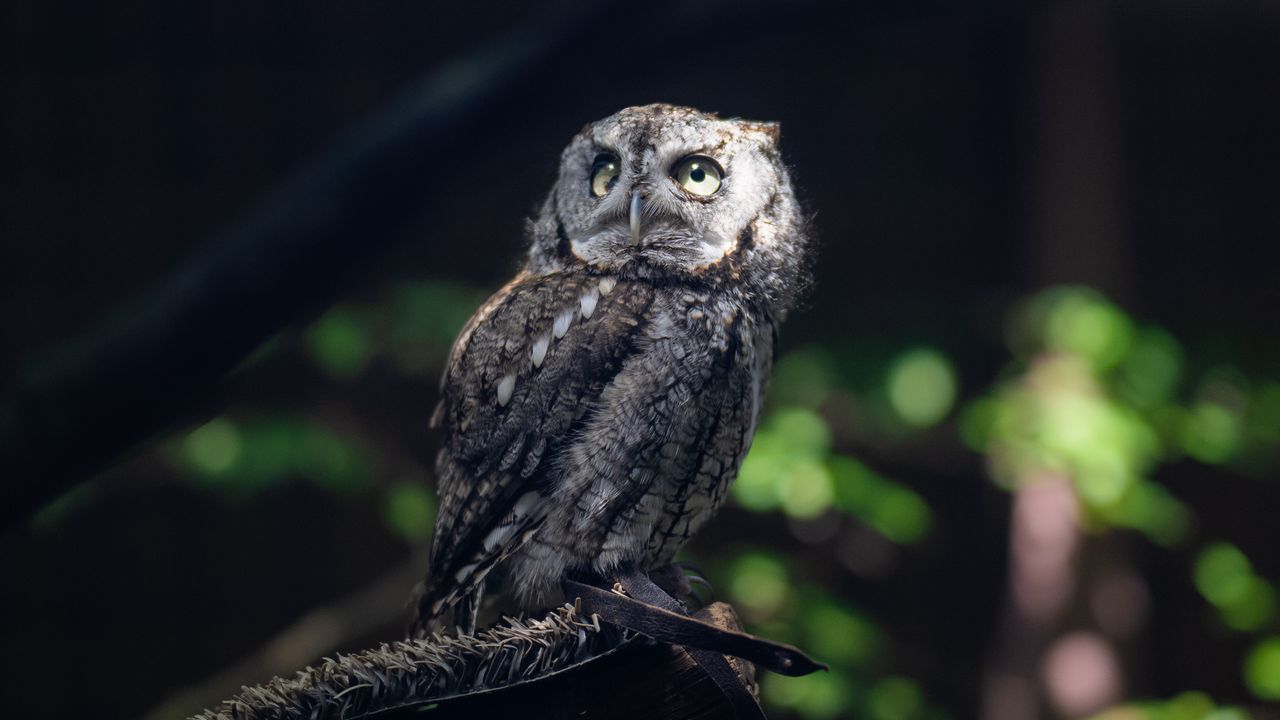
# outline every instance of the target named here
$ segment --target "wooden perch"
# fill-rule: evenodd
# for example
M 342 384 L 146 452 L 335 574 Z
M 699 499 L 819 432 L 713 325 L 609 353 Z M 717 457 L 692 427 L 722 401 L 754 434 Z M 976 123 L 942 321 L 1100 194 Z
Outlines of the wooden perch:
M 509 620 L 469 637 L 436 636 L 425 640 L 407 640 L 329 659 L 288 679 L 277 678 L 263 685 L 250 687 L 218 707 L 195 716 L 194 720 L 265 720 L 269 718 L 464 718 L 518 716 L 525 720 L 594 718 L 659 720 L 733 718 L 733 711 L 722 692 L 683 649 L 661 644 L 583 616 L 578 606 L 565 605 L 539 620 Z M 741 629 L 731 606 L 714 602 L 695 616 L 725 630 Z M 729 659 L 747 686 L 755 689 L 754 669 L 750 663 Z

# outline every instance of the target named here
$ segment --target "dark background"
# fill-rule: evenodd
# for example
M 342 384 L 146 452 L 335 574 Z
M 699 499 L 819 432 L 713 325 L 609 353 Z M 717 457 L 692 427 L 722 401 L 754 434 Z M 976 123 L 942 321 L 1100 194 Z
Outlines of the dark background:
M 437 288 L 427 301 L 448 328 L 515 271 L 522 251 L 522 223 L 553 181 L 560 148 L 580 126 L 624 106 L 660 101 L 783 123 L 783 146 L 820 240 L 815 291 L 783 330 L 783 350 L 832 347 L 852 393 L 894 354 L 920 343 L 942 348 L 956 372 L 962 402 L 1017 374 L 1002 325 L 1019 300 L 1058 282 L 1093 286 L 1139 322 L 1160 325 L 1181 343 L 1187 363 L 1182 396 L 1195 396 L 1196 378 L 1223 368 L 1254 390 L 1280 379 L 1276 268 L 1270 250 L 1280 232 L 1280 4 L 1242 0 L 1160 2 L 935 2 L 748 5 L 672 28 L 660 13 L 611 29 L 533 85 L 523 111 L 488 118 L 491 134 L 450 166 L 421 168 L 439 180 L 395 243 L 344 297 L 353 326 L 378 328 L 399 287 Z M 431 342 L 412 371 L 381 356 L 335 373 L 313 360 L 321 331 L 285 330 L 270 356 L 239 372 L 182 421 L 102 474 L 51 515 L 0 540 L 0 629 L 6 713 L 16 717 L 138 717 L 185 688 L 206 686 L 158 714 L 191 712 L 239 685 L 398 633 L 421 530 L 397 530 L 384 507 L 404 483 L 428 487 L 435 440 L 426 430 L 444 341 Z M 95 326 L 249 211 L 303 162 L 436 64 L 493 41 L 541 12 L 527 3 L 28 3 L 0 6 L 0 378 L 31 354 Z M 871 697 L 896 697 L 877 677 L 908 677 L 924 699 L 918 717 L 997 717 L 985 689 L 999 660 L 1008 568 L 1010 495 L 986 480 L 982 455 L 964 449 L 950 421 L 911 437 L 844 428 L 840 413 L 823 404 L 837 446 L 919 493 L 933 510 L 934 533 L 920 544 L 895 548 L 890 570 L 851 572 L 781 514 L 730 508 L 695 544 L 719 586 L 731 583 L 732 549 L 751 543 L 787 557 L 806 582 L 853 608 L 888 637 L 882 654 L 849 670 L 850 697 L 816 706 L 779 690 L 765 697 L 779 714 L 885 716 Z M 1225 540 L 1244 550 L 1259 578 L 1280 579 L 1275 456 L 1260 452 L 1235 465 L 1166 455 L 1153 477 L 1196 511 L 1195 529 L 1180 543 L 1160 548 L 1129 531 L 1088 534 L 1086 547 L 1135 567 L 1150 603 L 1142 631 L 1123 641 L 1124 699 L 1169 698 L 1196 689 L 1219 703 L 1263 709 L 1266 700 L 1241 670 L 1242 657 L 1277 627 L 1225 628 L 1191 580 L 1191 564 L 1206 542 Z M 220 412 L 252 428 L 303 421 L 345 440 L 366 460 L 357 481 L 289 478 L 234 492 L 197 479 L 181 460 L 185 434 Z M 285 627 L 335 603 L 362 621 L 302 627 L 304 651 L 264 665 L 242 664 Z M 1081 624 L 1069 611 L 1048 625 L 1051 635 Z M 1043 716 L 1073 715 L 1042 700 Z M 1264 423 L 1258 447 L 1275 449 Z

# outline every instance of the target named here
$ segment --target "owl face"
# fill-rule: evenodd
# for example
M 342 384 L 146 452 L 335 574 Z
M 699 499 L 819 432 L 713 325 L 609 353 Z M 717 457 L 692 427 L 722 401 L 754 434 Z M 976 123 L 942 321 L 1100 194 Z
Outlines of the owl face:
M 722 119 L 693 109 L 662 105 L 629 108 L 587 126 L 563 151 L 559 179 L 545 210 L 554 213 L 559 251 L 598 270 L 612 272 L 700 274 L 720 264 L 746 242 L 765 243 L 775 240 L 768 231 L 763 238 L 752 225 L 775 208 L 780 190 L 791 191 L 777 153 L 777 124 Z

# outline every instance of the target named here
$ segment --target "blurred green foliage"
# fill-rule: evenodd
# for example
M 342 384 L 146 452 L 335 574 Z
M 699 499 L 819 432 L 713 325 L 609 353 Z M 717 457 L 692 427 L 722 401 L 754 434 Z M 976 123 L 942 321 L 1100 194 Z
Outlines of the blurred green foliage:
M 332 376 L 339 378 L 349 378 L 358 376 L 368 364 L 372 351 L 368 330 L 357 314 L 345 308 L 336 308 L 315 321 L 306 331 L 306 343 L 310 356 L 317 365 Z
M 745 552 L 729 563 L 728 572 L 730 577 L 729 592 L 748 620 L 764 621 L 777 614 L 790 599 L 790 580 L 784 562 L 776 556 L 761 552 Z
M 386 505 L 386 519 L 389 526 L 405 539 L 413 543 L 424 543 L 429 539 L 436 513 L 436 501 L 434 493 L 423 483 L 404 481 L 394 485 L 388 490 L 385 501 Z
M 1195 547 L 1196 513 L 1156 477 L 1161 464 L 1185 461 L 1225 466 L 1253 477 L 1266 477 L 1280 462 L 1280 380 L 1249 378 L 1227 365 L 1196 366 L 1182 345 L 1165 329 L 1140 322 L 1088 287 L 1059 287 L 1040 292 L 1013 308 L 1006 325 L 1008 364 L 988 383 L 967 387 L 944 347 L 914 339 L 889 348 L 809 344 L 777 359 L 765 414 L 731 493 L 734 504 L 746 512 L 776 515 L 806 543 L 805 527 L 858 527 L 903 550 L 929 542 L 937 529 L 937 513 L 920 492 L 860 458 L 859 448 L 908 442 L 926 436 L 984 455 L 993 481 L 1009 491 L 1045 476 L 1070 477 L 1084 511 L 1083 526 L 1092 533 L 1133 529 L 1160 548 Z M 832 671 L 801 678 L 763 677 L 762 694 L 768 709 L 815 720 L 841 717 L 899 720 L 948 717 L 930 698 L 929 687 L 903 674 L 892 658 L 893 641 L 875 618 L 834 592 L 831 578 L 809 577 L 804 566 L 772 550 L 749 546 L 717 558 L 707 567 L 753 631 L 796 644 L 832 665 Z M 234 410 L 187 433 L 172 444 L 170 456 L 199 486 L 240 499 L 287 480 L 305 480 L 334 493 L 378 492 L 388 530 L 416 546 L 428 539 L 436 509 L 427 466 L 386 472 L 385 448 L 369 445 L 356 417 L 339 429 L 302 412 Z M 305 329 L 297 346 L 320 373 L 348 382 L 376 368 L 388 369 L 415 383 L 435 383 L 452 341 L 484 294 L 453 283 L 420 281 L 395 286 L 381 303 L 336 306 Z M 1197 549 L 1187 586 L 1197 588 L 1221 624 L 1239 633 L 1256 634 L 1276 631 L 1277 590 L 1235 545 L 1214 541 Z M 1122 704 L 1096 717 L 1165 720 L 1228 720 L 1245 717 L 1239 710 L 1219 707 L 1204 694 L 1186 693 L 1171 699 Z M 1257 636 L 1242 663 L 1242 680 L 1258 699 L 1280 700 L 1280 635 Z
M 434 493 L 422 467 L 414 478 L 379 483 L 377 455 L 386 448 L 370 448 L 365 434 L 355 431 L 359 418 L 342 418 L 351 425 L 340 430 L 310 415 L 292 410 L 261 410 L 240 408 L 197 427 L 171 443 L 168 454 L 189 479 L 201 486 L 241 500 L 289 480 L 303 480 L 337 493 L 380 492 L 389 529 L 414 545 L 424 543 L 429 537 L 436 510 Z M 295 346 L 320 372 L 337 380 L 355 380 L 377 364 L 390 367 L 403 376 L 436 379 L 454 339 L 485 293 L 451 282 L 411 281 L 392 288 L 385 301 L 369 304 L 345 303 L 331 309 L 305 328 Z M 267 345 L 270 353 L 288 351 L 289 344 L 276 337 Z
M 360 446 L 343 435 L 304 416 L 282 412 L 247 418 L 238 422 L 226 416 L 216 418 L 183 437 L 174 454 L 178 462 L 195 481 L 234 497 L 245 497 L 291 478 L 302 478 L 334 491 L 357 492 L 366 489 L 371 483 L 370 458 Z
M 1217 542 L 1204 547 L 1197 556 L 1194 568 L 1194 582 L 1201 594 L 1216 607 L 1224 624 L 1236 630 L 1255 631 L 1265 628 L 1276 616 L 1277 603 L 1276 590 L 1270 582 L 1254 574 L 1251 563 L 1239 549 L 1229 543 Z
M 955 372 L 947 358 L 937 351 L 930 349 L 913 349 L 894 359 L 888 371 L 886 382 L 888 397 L 893 409 L 906 424 L 920 428 L 932 426 L 945 417 L 952 408 L 957 392 Z
M 831 432 L 824 418 L 815 411 L 800 407 L 778 408 L 769 414 L 758 430 L 752 447 L 732 488 L 733 497 L 742 507 L 759 512 L 777 509 L 792 518 L 811 519 L 833 510 L 846 513 L 857 518 L 893 541 L 906 544 L 918 542 L 928 534 L 932 515 L 927 504 L 916 492 L 873 471 L 855 459 L 831 452 Z
M 1141 531 L 1158 544 L 1170 546 L 1186 540 L 1193 523 L 1193 512 L 1150 477 L 1159 464 L 1187 457 L 1209 464 L 1237 463 L 1241 471 L 1264 455 L 1263 464 L 1274 466 L 1276 435 L 1267 428 L 1271 414 L 1269 389 L 1250 399 L 1247 382 L 1239 372 L 1227 367 L 1209 367 L 1195 383 L 1188 382 L 1184 350 L 1165 329 L 1137 324 L 1115 305 L 1088 288 L 1062 287 L 1036 295 L 1014 312 L 1007 333 L 1015 358 L 1003 382 L 965 406 L 959 434 L 969 447 L 987 454 L 996 480 L 1008 487 L 1049 474 L 1068 475 L 1074 482 L 1095 530 L 1124 526 Z M 1178 397 L 1186 386 L 1195 388 L 1186 398 Z
M 483 291 L 450 282 L 414 281 L 400 284 L 390 290 L 385 301 L 374 304 L 345 303 L 332 308 L 304 330 L 304 344 L 307 355 L 320 370 L 337 379 L 351 379 L 357 377 L 376 362 L 384 362 L 401 374 L 411 377 L 433 376 L 438 373 L 455 337 L 485 296 Z
M 883 657 L 889 641 L 873 618 L 847 602 L 841 601 L 820 585 L 805 582 L 790 571 L 784 557 L 762 549 L 744 549 L 725 564 L 724 573 L 729 578 L 728 595 L 748 625 L 775 639 L 795 643 L 831 665 L 831 671 L 797 678 L 769 674 L 762 678 L 762 695 L 767 704 L 811 718 L 861 717 L 874 718 L 946 718 L 946 713 L 929 705 L 919 684 L 905 677 L 883 675 Z
M 1235 368 L 1213 364 L 1193 379 L 1184 349 L 1164 328 L 1139 325 L 1110 301 L 1088 288 L 1062 286 L 1034 296 L 1011 316 L 1008 336 L 1015 358 L 1003 381 L 966 407 L 960 435 L 970 447 L 986 454 L 995 479 L 1008 488 L 1049 474 L 1064 475 L 1072 479 L 1087 514 L 1085 527 L 1099 533 L 1111 528 L 1136 528 L 1158 545 L 1173 546 L 1190 541 L 1196 514 L 1152 477 L 1160 464 L 1187 458 L 1207 464 L 1228 464 L 1241 473 L 1262 477 L 1277 464 L 1272 381 L 1263 381 L 1251 396 L 1251 382 Z M 1256 632 L 1275 626 L 1277 600 L 1274 584 L 1255 574 L 1247 557 L 1236 546 L 1218 541 L 1202 547 L 1196 555 L 1192 576 L 1195 587 L 1216 609 L 1220 622 L 1237 631 Z M 1124 706 L 1115 717 L 1188 718 L 1244 717 L 1239 710 L 1217 708 L 1203 695 L 1187 694 L 1167 702 Z M 1258 699 L 1274 699 L 1267 687 L 1280 687 L 1280 656 L 1263 640 L 1251 652 L 1245 666 L 1245 682 Z
M 1186 457 L 1209 464 L 1231 464 L 1248 457 L 1237 469 L 1275 467 L 1280 434 L 1280 394 L 1274 382 L 1262 382 L 1250 397 L 1248 381 L 1231 368 L 1211 367 L 1193 381 L 1183 347 L 1163 328 L 1141 324 L 1089 287 L 1059 287 L 1035 295 L 1011 311 L 1006 334 L 1012 359 L 991 388 L 971 391 L 950 431 L 966 446 L 985 455 L 994 481 L 1008 490 L 1049 475 L 1070 477 L 1085 511 L 1084 527 L 1096 533 L 1122 527 L 1139 531 L 1160 547 L 1187 544 L 1195 527 L 1195 512 L 1153 477 L 1159 465 Z M 933 511 L 917 492 L 874 471 L 848 453 L 831 423 L 851 406 L 864 431 L 895 438 L 924 431 L 946 421 L 962 392 L 952 363 L 939 349 L 915 346 L 883 358 L 882 387 L 866 381 L 877 363 L 818 347 L 801 348 L 778 360 L 768 411 L 732 494 L 737 504 L 754 512 L 778 512 L 800 520 L 835 511 L 867 525 L 895 543 L 910 545 L 928 538 Z M 874 663 L 843 663 L 845 691 L 828 687 L 830 679 L 770 680 L 764 684 L 765 701 L 808 717 L 921 717 L 926 706 L 921 689 L 909 684 L 873 686 L 867 678 Z M 1200 551 L 1194 580 L 1226 626 L 1243 632 L 1271 628 L 1277 611 L 1274 585 L 1255 574 L 1239 549 L 1218 543 Z M 786 562 L 751 551 L 726 566 L 735 600 L 761 631 L 785 632 L 798 600 L 787 595 Z M 1239 711 L 1217 707 L 1203 695 L 1188 694 L 1166 702 L 1122 706 L 1126 717 L 1177 718 L 1237 718 Z M 1267 680 L 1280 685 L 1280 662 L 1265 642 L 1251 653 L 1246 672 L 1250 689 L 1260 698 L 1269 698 Z M 851 631 L 807 638 L 821 657 L 840 657 L 839 644 L 870 643 L 865 634 Z M 822 594 L 821 588 L 805 586 L 804 594 Z M 858 618 L 874 629 L 874 619 Z
M 1244 677 L 1249 688 L 1257 697 L 1265 700 L 1280 701 L 1280 636 L 1270 636 L 1258 642 L 1249 652 L 1244 661 Z
M 1094 716 L 1092 720 L 1249 720 L 1250 715 L 1238 708 L 1217 706 L 1209 696 L 1198 692 L 1186 692 L 1168 700 L 1146 701 L 1126 703 Z
M 839 508 L 862 521 L 896 543 L 912 544 L 923 540 L 928 533 L 932 522 L 931 508 L 919 495 L 904 485 L 892 481 L 873 471 L 857 460 L 844 456 L 832 456 L 828 461 L 836 483 L 836 495 Z

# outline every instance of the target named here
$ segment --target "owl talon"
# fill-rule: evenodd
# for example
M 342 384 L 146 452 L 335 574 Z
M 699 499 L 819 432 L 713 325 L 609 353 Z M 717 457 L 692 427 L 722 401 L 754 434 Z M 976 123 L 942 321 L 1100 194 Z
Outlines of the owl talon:
M 714 588 L 710 582 L 703 577 L 696 575 L 687 575 L 686 578 L 689 582 L 691 587 L 690 594 L 698 600 L 700 606 L 704 607 L 714 601 L 716 597 Z M 697 592 L 694 586 L 700 587 L 704 589 L 707 597 L 704 599 L 702 593 Z
M 676 562 L 650 572 L 648 577 L 668 595 L 679 601 L 687 608 L 694 606 L 698 608 L 704 607 L 715 599 L 715 593 L 712 584 L 704 577 L 704 573 L 697 565 L 687 562 Z M 703 588 L 706 593 L 698 592 L 697 588 Z
M 690 583 L 682 568 L 677 564 L 670 564 L 649 572 L 648 576 L 650 580 L 669 596 L 678 600 L 691 594 L 692 588 Z

